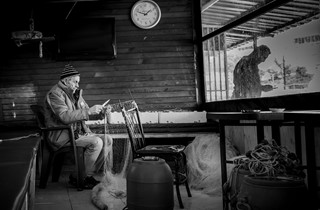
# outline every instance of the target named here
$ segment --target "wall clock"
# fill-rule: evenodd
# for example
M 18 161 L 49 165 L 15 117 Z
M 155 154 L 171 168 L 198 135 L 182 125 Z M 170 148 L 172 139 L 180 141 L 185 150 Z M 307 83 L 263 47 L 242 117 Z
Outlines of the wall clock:
M 149 29 L 154 27 L 157 25 L 161 18 L 161 12 L 160 8 L 157 3 L 151 0 L 138 0 L 133 6 L 131 10 L 131 18 L 134 24 L 140 28 L 145 29 Z

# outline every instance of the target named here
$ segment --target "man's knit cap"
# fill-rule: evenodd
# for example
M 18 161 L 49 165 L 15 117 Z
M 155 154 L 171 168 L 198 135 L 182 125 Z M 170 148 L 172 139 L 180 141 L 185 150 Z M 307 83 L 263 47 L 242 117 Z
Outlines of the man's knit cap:
M 66 64 L 60 76 L 60 79 L 63 79 L 67 77 L 78 75 L 80 75 L 80 73 L 70 64 Z

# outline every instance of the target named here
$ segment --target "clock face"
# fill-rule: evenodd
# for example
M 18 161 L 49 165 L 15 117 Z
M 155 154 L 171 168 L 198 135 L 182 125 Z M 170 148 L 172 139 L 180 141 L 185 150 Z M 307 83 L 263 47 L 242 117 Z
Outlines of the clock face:
M 160 20 L 161 16 L 161 11 L 159 6 L 154 1 L 150 0 L 141 0 L 137 2 L 136 2 L 132 8 L 131 13 L 131 17 L 134 24 L 139 27 L 143 29 L 149 29 L 157 25 Z

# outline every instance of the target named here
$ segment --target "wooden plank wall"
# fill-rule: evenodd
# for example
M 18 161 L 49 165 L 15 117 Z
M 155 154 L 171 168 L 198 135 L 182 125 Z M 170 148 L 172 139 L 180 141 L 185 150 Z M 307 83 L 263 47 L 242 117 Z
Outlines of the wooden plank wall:
M 143 30 L 134 26 L 130 19 L 130 10 L 136 0 L 115 0 L 111 1 L 100 1 L 99 7 L 89 7 L 86 15 L 98 17 L 115 17 L 116 25 L 117 59 L 111 60 L 70 61 L 81 74 L 80 88 L 84 89 L 84 96 L 89 105 L 99 104 L 109 99 L 114 103 L 131 99 L 130 92 L 138 103 L 142 111 L 176 109 L 193 110 L 197 109 L 195 74 L 196 76 L 193 34 L 192 0 L 157 0 L 162 12 L 162 18 L 155 28 L 148 30 Z M 29 108 L 30 104 L 42 103 L 46 92 L 57 82 L 63 67 L 67 62 L 54 60 L 49 43 L 43 43 L 44 57 L 39 59 L 39 47 L 37 43 L 17 48 L 1 62 L 0 81 L 0 110 L 1 124 L 22 124 L 34 122 L 34 116 Z M 41 30 L 40 16 L 35 21 L 36 30 Z M 55 27 L 52 20 L 46 23 L 47 27 Z M 85 3 L 80 1 L 74 8 L 75 13 L 78 6 Z M 89 5 L 95 2 L 84 2 Z M 47 30 L 43 24 L 43 32 Z M 29 29 L 27 25 L 22 29 Z M 53 4 L 45 7 L 56 6 Z M 67 9 L 72 5 L 68 4 Z

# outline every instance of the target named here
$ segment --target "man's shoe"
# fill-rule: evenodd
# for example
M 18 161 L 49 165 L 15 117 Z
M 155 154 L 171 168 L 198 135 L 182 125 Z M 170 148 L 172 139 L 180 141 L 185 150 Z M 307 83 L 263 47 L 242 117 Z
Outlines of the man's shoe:
M 77 179 L 75 178 L 71 175 L 69 175 L 69 184 L 75 187 L 77 187 Z
M 87 176 L 84 180 L 84 189 L 91 189 L 95 186 L 100 183 L 100 182 L 95 179 L 95 178 L 91 176 Z M 77 179 L 75 178 L 71 175 L 69 177 L 69 184 L 75 187 L 77 187 Z
M 100 182 L 95 179 L 95 178 L 91 176 L 87 176 L 84 181 L 84 189 L 91 189 L 95 186 L 100 183 Z

